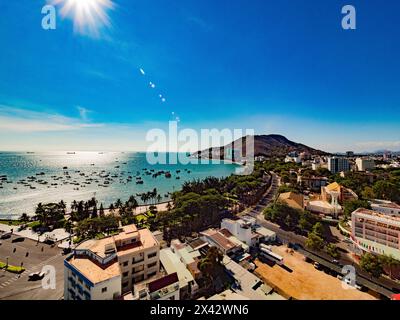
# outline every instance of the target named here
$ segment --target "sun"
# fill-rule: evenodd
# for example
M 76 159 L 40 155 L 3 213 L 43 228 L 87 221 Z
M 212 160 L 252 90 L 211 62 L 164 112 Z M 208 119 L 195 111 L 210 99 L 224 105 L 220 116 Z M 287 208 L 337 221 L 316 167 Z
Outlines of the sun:
M 99 35 L 99 30 L 104 27 L 111 27 L 111 21 L 108 14 L 108 10 L 114 9 L 115 6 L 112 0 L 51 0 L 51 3 L 56 6 L 61 6 L 60 15 L 64 18 L 70 18 L 73 22 L 75 31 L 82 34 Z

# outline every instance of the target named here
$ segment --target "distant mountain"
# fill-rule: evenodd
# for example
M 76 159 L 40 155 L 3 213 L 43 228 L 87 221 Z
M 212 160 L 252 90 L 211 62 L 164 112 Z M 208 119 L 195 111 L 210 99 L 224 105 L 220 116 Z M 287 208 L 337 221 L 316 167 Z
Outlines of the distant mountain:
M 258 135 L 254 136 L 254 152 L 255 156 L 277 157 L 281 157 L 285 156 L 290 152 L 295 151 L 299 153 L 303 152 L 307 152 L 314 155 L 326 155 L 330 154 L 310 147 L 300 143 L 295 142 L 288 140 L 285 136 L 274 134 L 270 135 Z M 199 156 L 202 158 L 216 158 L 211 155 L 215 155 L 219 148 L 221 155 L 227 155 L 226 151 L 231 150 L 232 148 L 232 143 L 222 147 L 217 147 L 211 148 L 197 152 L 197 156 Z M 242 151 L 245 155 L 246 147 L 246 137 L 242 137 Z M 240 139 L 233 142 L 238 143 Z

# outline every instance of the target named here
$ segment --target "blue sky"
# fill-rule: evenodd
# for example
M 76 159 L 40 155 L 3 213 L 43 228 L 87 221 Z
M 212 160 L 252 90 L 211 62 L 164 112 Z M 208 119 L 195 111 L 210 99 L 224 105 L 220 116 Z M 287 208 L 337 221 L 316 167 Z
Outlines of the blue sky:
M 41 26 L 41 9 L 47 1 L 18 0 L 0 2 L 0 150 L 142 150 L 146 149 L 145 134 L 150 128 L 165 128 L 169 120 L 180 117 L 180 128 L 253 128 L 257 134 L 280 133 L 295 141 L 328 151 L 370 151 L 378 149 L 400 150 L 400 57 L 399 29 L 400 3 L 396 1 L 350 1 L 284 0 L 280 1 L 258 0 L 114 0 L 115 8 L 107 11 L 112 26 L 99 26 L 97 34 L 76 31 L 70 16 L 62 17 L 58 5 L 57 30 L 43 30 Z M 341 27 L 341 7 L 350 3 L 357 9 L 357 30 L 344 31 Z M 167 100 L 162 103 L 159 93 Z M 139 67 L 145 71 L 145 75 L 140 74 Z M 151 89 L 150 81 L 157 86 Z

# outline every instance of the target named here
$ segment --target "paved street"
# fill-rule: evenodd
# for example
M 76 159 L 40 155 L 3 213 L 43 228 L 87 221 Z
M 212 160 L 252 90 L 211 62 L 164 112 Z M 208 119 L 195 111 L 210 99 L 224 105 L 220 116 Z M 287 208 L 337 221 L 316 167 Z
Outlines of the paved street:
M 20 275 L 18 275 L 2 270 L 0 272 L 0 299 L 25 300 L 55 300 L 60 299 L 63 295 L 63 262 L 64 258 L 58 248 L 36 242 L 29 239 L 25 239 L 20 242 L 13 242 L 18 236 L 13 236 L 9 239 L 1 240 L 0 251 L 0 261 L 6 262 L 7 258 L 10 265 L 20 266 L 22 262 L 26 271 Z M 56 273 L 56 289 L 42 289 L 41 280 L 37 281 L 28 281 L 28 275 L 33 272 L 40 272 L 45 265 L 49 265 L 54 266 Z
M 294 232 L 282 230 L 279 225 L 278 225 L 266 220 L 262 214 L 265 207 L 269 205 L 272 200 L 275 196 L 278 188 L 278 177 L 274 174 L 272 174 L 272 181 L 271 186 L 265 196 L 248 214 L 256 218 L 259 224 L 275 232 L 280 240 L 284 243 L 288 243 L 288 242 L 300 244 L 304 249 L 305 247 L 306 237 L 294 233 Z M 382 292 L 386 293 L 386 295 L 390 293 L 400 292 L 400 285 L 399 283 L 384 277 L 376 279 L 361 269 L 349 256 L 342 254 L 339 262 L 343 265 L 353 265 L 356 269 L 357 275 L 360 281 L 363 284 L 372 288 L 382 287 Z M 332 266 L 332 258 L 323 252 L 314 253 L 310 253 L 320 258 L 322 263 L 328 267 Z M 338 240 L 342 240 L 344 237 L 335 232 L 334 231 L 334 236 L 338 236 Z M 343 244 L 338 247 L 349 250 L 348 244 Z

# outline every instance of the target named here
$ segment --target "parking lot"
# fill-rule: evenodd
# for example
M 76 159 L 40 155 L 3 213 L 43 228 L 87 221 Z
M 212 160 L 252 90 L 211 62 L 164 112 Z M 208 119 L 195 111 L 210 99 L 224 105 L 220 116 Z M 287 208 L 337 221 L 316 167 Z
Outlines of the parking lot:
M 64 258 L 57 246 L 51 246 L 28 239 L 15 236 L 10 238 L 1 240 L 0 251 L 0 261 L 6 263 L 8 259 L 9 265 L 22 266 L 26 269 L 21 275 L 14 274 L 4 270 L 0 270 L 0 299 L 22 299 L 31 300 L 60 299 L 63 295 L 63 262 Z M 29 274 L 35 272 L 40 272 L 45 265 L 55 266 L 56 274 L 56 289 L 42 289 L 42 280 L 34 281 L 29 281 Z
M 274 246 L 273 251 L 284 258 L 284 267 L 277 265 L 269 265 L 260 261 L 256 260 L 256 268 L 255 272 L 269 285 L 285 296 L 301 300 L 371 300 L 375 299 L 371 294 L 354 289 L 344 289 L 341 281 L 335 277 L 322 271 L 316 270 L 312 264 L 305 261 L 304 256 L 297 252 L 289 250 L 286 246 Z

